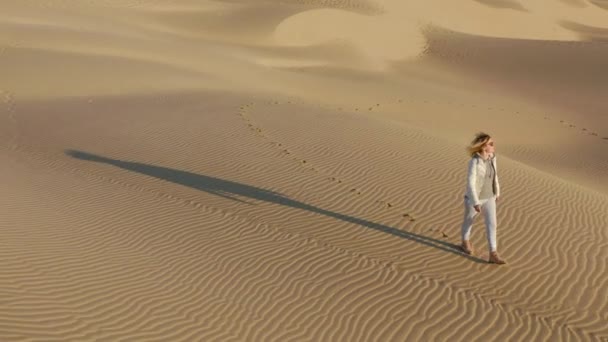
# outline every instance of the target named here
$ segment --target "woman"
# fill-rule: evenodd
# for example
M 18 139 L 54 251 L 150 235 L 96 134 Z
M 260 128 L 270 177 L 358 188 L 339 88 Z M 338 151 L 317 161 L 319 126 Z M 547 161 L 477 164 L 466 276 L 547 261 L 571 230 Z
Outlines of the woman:
M 503 264 L 507 262 L 499 256 L 497 252 L 496 231 L 497 226 L 496 213 L 496 203 L 500 195 L 500 189 L 497 172 L 494 140 L 487 134 L 482 132 L 477 134 L 472 142 L 467 149 L 471 159 L 468 164 L 468 170 L 466 192 L 464 201 L 465 209 L 464 220 L 461 231 L 462 235 L 462 250 L 472 256 L 475 252 L 470 240 L 471 231 L 474 220 L 479 213 L 483 211 L 485 220 L 486 232 L 490 253 L 488 263 Z

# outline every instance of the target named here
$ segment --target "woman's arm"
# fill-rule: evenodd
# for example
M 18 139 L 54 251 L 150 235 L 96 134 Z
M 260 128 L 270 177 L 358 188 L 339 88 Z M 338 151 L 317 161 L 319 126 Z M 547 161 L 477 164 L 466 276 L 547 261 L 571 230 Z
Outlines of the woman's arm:
M 500 186 L 499 181 L 497 168 L 497 164 L 496 157 L 494 157 L 494 167 L 495 171 L 496 187 L 496 197 L 498 198 L 500 195 Z
M 476 189 L 477 167 L 477 158 L 471 158 L 468 165 L 467 184 L 467 193 L 468 197 L 472 200 L 474 205 L 479 205 L 481 204 L 478 198 Z

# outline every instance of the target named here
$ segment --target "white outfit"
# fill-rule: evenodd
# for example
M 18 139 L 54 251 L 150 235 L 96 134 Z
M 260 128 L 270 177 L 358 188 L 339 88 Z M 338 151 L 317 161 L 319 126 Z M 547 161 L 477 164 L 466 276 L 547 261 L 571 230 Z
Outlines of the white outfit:
M 472 206 L 481 204 L 479 197 L 486 173 L 486 166 L 482 158 L 478 153 L 468 162 L 468 169 L 466 189 L 465 195 L 468 199 L 469 204 Z M 495 194 L 496 198 L 500 196 L 500 187 L 497 168 L 496 154 L 490 155 L 491 160 L 491 164 L 494 168 L 494 179 L 493 181 Z
M 464 198 L 465 213 L 461 230 L 462 240 L 470 240 L 471 231 L 474 220 L 478 213 L 475 211 L 474 206 L 479 205 L 484 216 L 488 243 L 491 251 L 496 251 L 497 246 L 496 231 L 497 224 L 496 215 L 496 199 L 500 194 L 500 186 L 498 180 L 498 174 L 496 166 L 496 155 L 490 155 L 491 161 L 490 165 L 494 168 L 494 176 L 493 183 L 494 196 L 486 199 L 480 199 L 480 194 L 487 171 L 486 164 L 480 155 L 478 153 L 469 160 L 466 190 Z

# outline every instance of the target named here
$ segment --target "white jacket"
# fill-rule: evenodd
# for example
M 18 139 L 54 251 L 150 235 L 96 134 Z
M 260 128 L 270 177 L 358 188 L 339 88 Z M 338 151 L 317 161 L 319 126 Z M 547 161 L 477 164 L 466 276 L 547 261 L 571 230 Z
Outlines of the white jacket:
M 472 206 L 481 204 L 479 198 L 479 197 L 486 173 L 486 164 L 481 156 L 478 153 L 472 157 L 468 164 L 467 182 L 465 196 L 467 198 L 468 204 Z M 490 155 L 491 163 L 494 169 L 494 188 L 496 192 L 496 197 L 500 196 L 500 189 L 496 160 L 496 154 Z

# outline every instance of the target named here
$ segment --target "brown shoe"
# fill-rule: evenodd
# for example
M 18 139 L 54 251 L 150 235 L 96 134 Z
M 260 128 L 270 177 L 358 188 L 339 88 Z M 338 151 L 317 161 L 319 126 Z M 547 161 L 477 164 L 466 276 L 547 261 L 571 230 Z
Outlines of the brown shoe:
M 475 251 L 470 240 L 463 240 L 461 245 L 460 247 L 464 252 L 465 253 L 469 255 L 473 255 L 475 252 Z
M 506 264 L 506 261 L 499 256 L 497 252 L 491 252 L 489 256 L 489 260 L 488 261 L 489 263 L 498 264 Z

